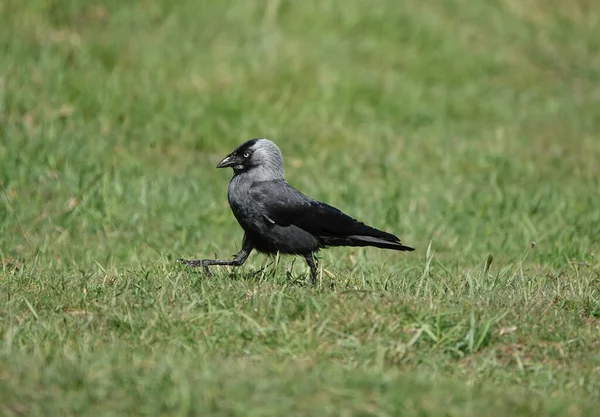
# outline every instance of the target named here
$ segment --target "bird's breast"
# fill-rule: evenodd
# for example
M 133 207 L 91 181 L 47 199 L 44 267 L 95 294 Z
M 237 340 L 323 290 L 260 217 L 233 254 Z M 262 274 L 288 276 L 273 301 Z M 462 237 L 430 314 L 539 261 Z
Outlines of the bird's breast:
M 244 181 L 243 175 L 239 175 L 232 178 L 229 185 L 228 192 L 228 198 L 231 210 L 242 227 L 246 230 L 253 229 L 260 216 L 258 211 L 258 207 L 252 199 L 250 192 L 251 181 Z

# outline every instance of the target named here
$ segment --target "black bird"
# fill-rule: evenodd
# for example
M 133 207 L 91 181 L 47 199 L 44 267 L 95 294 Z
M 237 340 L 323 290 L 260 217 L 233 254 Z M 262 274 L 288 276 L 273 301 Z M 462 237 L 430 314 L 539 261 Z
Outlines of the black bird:
M 217 168 L 233 167 L 234 174 L 228 187 L 228 200 L 234 215 L 245 232 L 241 249 L 232 260 L 207 259 L 199 260 L 179 260 L 189 266 L 194 267 L 202 266 L 205 273 L 210 276 L 209 266 L 214 265 L 240 266 L 244 263 L 253 249 L 266 254 L 280 253 L 302 255 L 310 268 L 311 284 L 316 283 L 317 267 L 313 254 L 323 248 L 337 246 L 367 246 L 404 251 L 411 251 L 415 249 L 403 245 L 398 237 L 366 225 L 358 221 L 329 205 L 309 198 L 288 184 L 284 178 L 283 157 L 277 145 L 268 139 L 259 138 L 248 141 L 240 146 L 218 164 Z

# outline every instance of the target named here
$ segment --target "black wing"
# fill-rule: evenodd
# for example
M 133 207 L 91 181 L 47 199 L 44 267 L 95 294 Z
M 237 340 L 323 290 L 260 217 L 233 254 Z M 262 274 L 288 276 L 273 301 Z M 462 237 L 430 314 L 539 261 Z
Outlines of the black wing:
M 374 246 L 399 250 L 414 250 L 401 244 L 400 239 L 392 234 L 381 231 L 356 220 L 334 207 L 309 198 L 291 186 L 284 180 L 256 182 L 251 188 L 251 195 L 254 202 L 259 208 L 268 222 L 282 226 L 288 226 L 293 225 L 312 234 L 320 240 L 323 246 Z

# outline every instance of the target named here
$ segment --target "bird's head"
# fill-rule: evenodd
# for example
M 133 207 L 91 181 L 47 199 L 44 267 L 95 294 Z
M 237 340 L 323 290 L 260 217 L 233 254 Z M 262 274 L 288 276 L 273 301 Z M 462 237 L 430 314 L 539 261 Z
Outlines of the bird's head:
M 246 173 L 256 175 L 256 180 L 283 179 L 284 177 L 283 157 L 279 148 L 274 142 L 264 138 L 256 138 L 248 141 L 238 147 L 218 164 L 216 168 L 221 168 L 232 167 L 236 175 Z

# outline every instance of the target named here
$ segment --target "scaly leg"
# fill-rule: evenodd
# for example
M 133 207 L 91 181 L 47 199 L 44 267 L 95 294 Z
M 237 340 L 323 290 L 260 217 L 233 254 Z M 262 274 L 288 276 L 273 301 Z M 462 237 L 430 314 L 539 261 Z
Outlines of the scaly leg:
M 304 257 L 310 269 L 310 273 L 311 285 L 314 286 L 316 282 L 317 274 L 317 263 L 314 258 L 313 253 L 308 253 L 310 254 L 305 254 Z
M 203 270 L 206 275 L 210 277 L 211 275 L 208 267 L 213 265 L 232 266 L 241 266 L 247 259 L 253 249 L 253 246 L 244 234 L 242 249 L 236 254 L 232 260 L 208 259 L 188 260 L 182 259 L 178 259 L 178 261 L 185 264 L 190 267 L 197 267 L 202 266 Z

